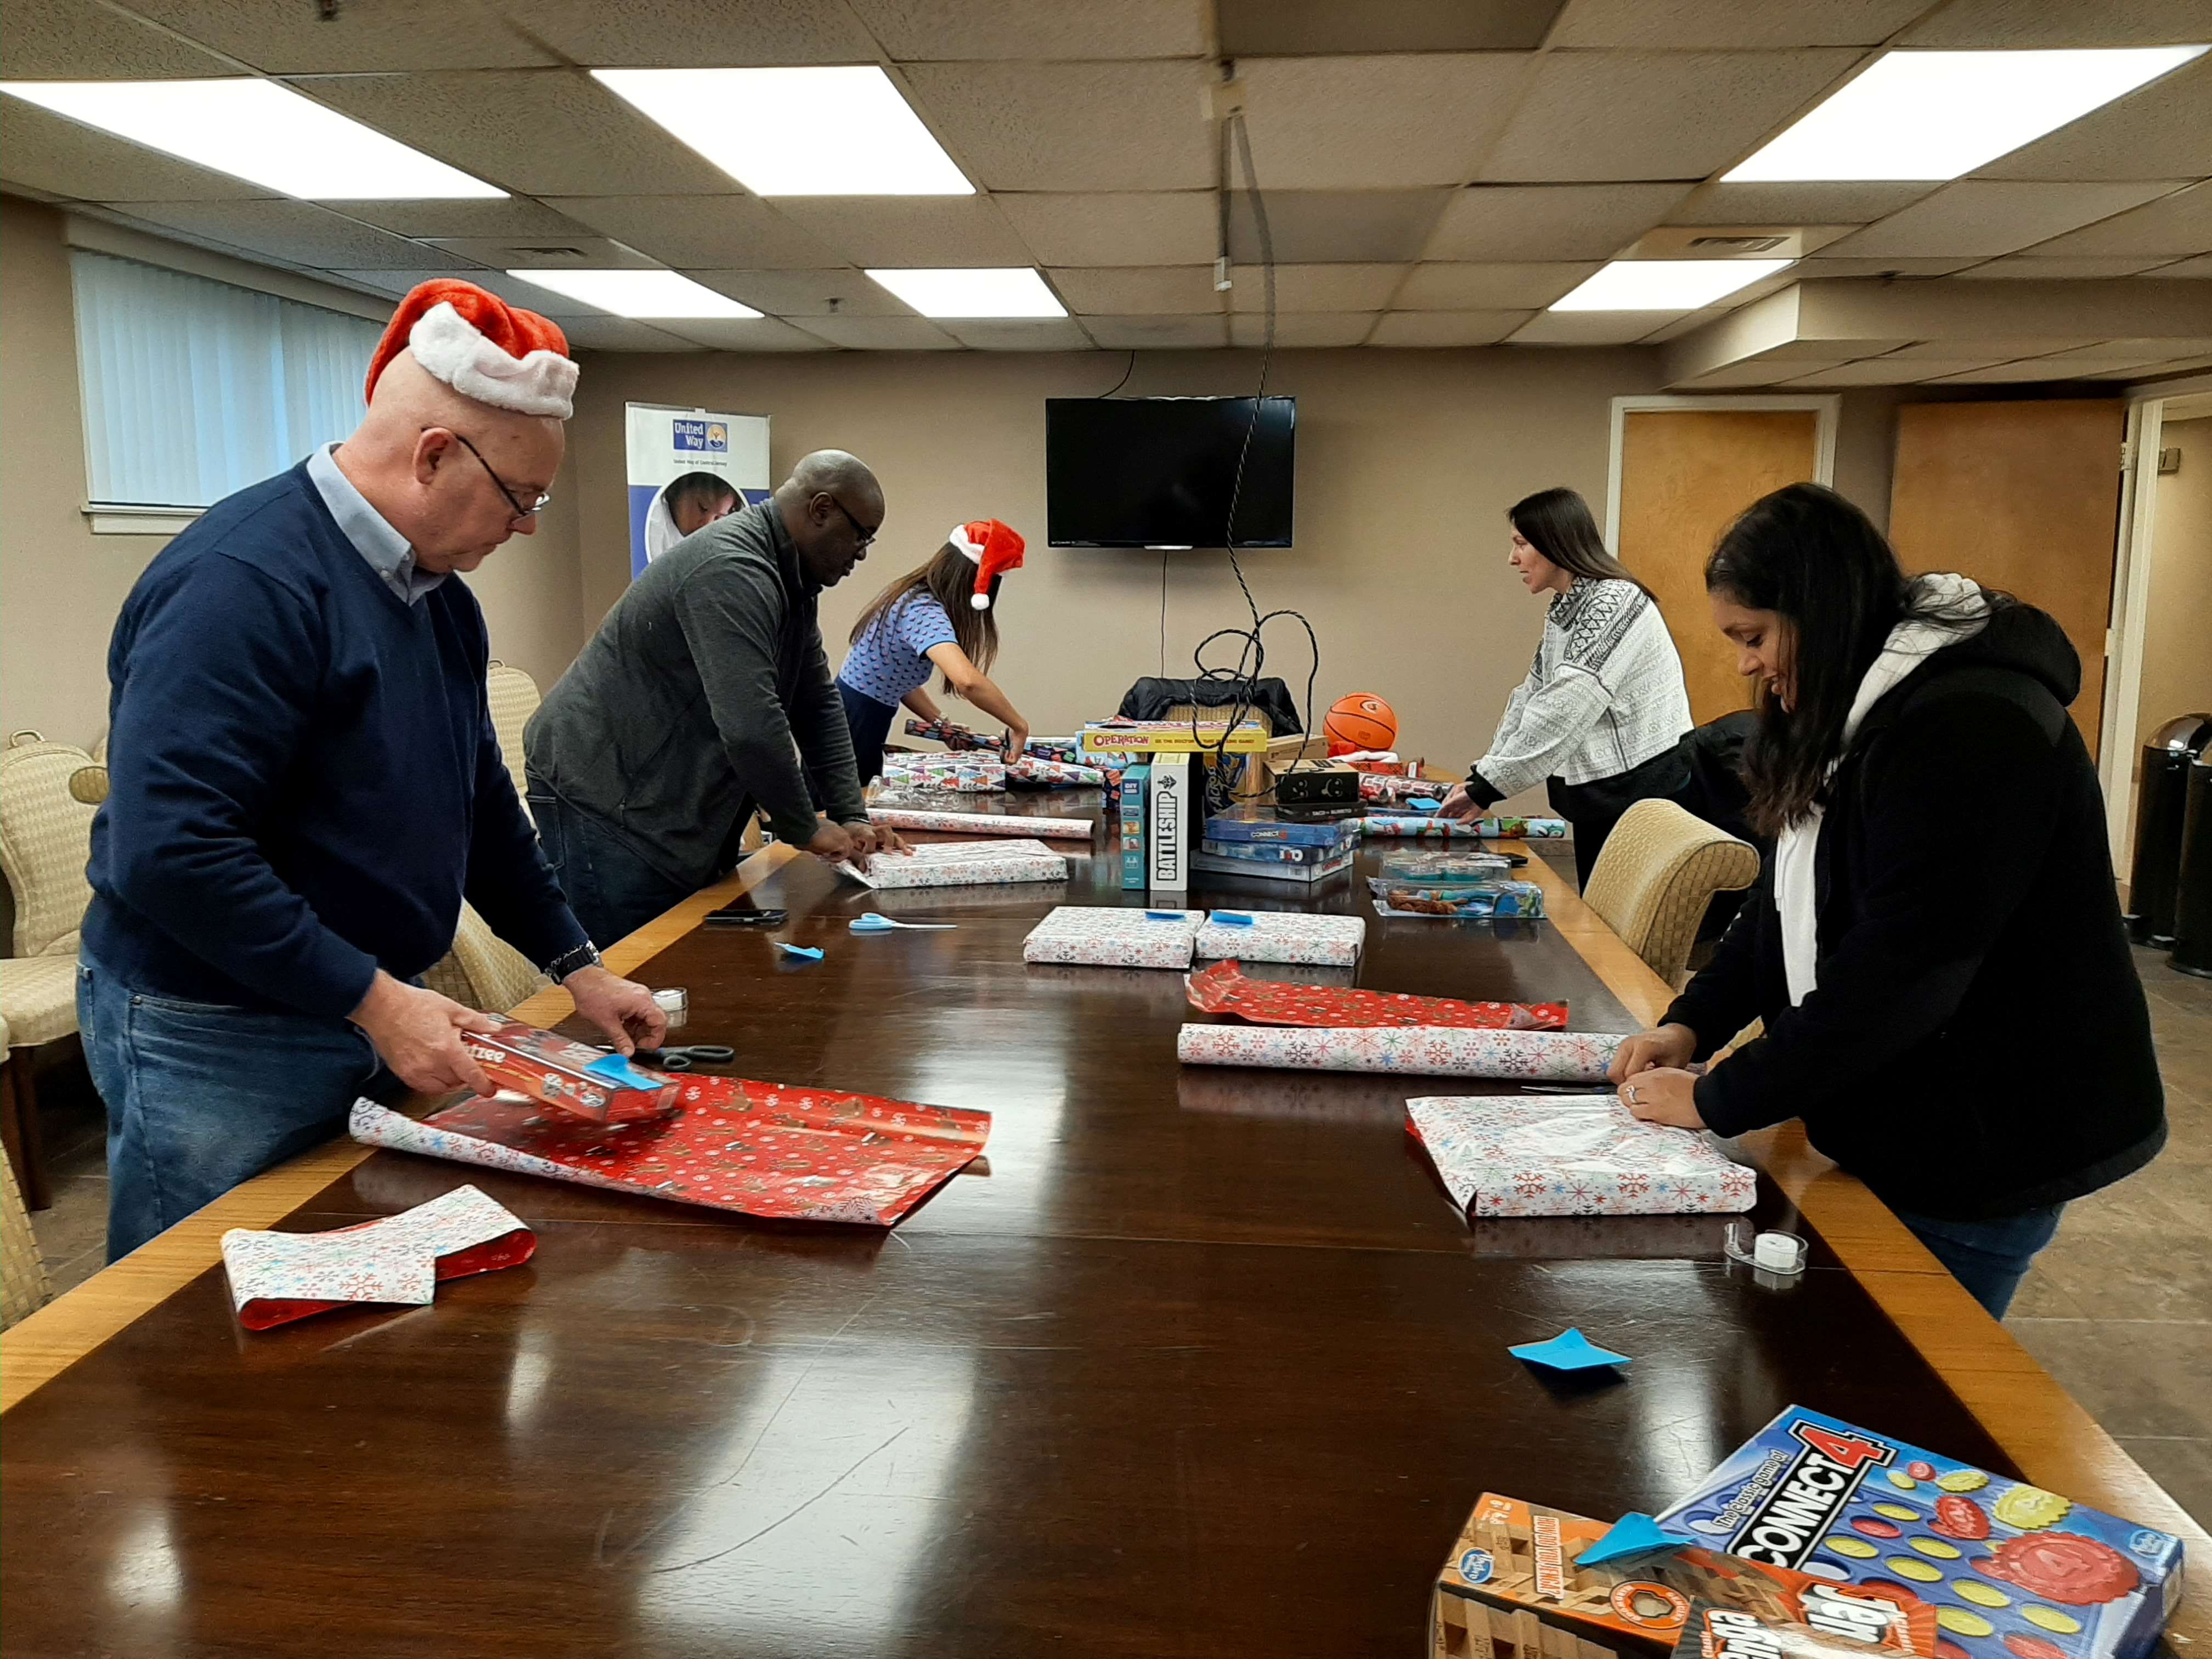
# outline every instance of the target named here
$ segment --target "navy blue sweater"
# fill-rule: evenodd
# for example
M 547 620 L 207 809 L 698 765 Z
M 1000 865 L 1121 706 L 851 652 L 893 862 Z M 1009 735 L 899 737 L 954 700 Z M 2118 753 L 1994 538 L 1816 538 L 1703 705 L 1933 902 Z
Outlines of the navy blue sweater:
M 489 642 L 478 605 L 462 581 L 450 578 L 411 606 L 393 593 L 342 532 L 302 465 L 218 502 L 154 560 L 125 604 L 111 644 L 111 793 L 94 824 L 83 945 L 88 956 L 134 989 L 191 1001 L 342 1018 L 360 1004 L 380 966 L 402 979 L 421 974 L 451 947 L 465 895 L 500 935 L 542 966 L 583 942 L 503 768 L 486 700 Z

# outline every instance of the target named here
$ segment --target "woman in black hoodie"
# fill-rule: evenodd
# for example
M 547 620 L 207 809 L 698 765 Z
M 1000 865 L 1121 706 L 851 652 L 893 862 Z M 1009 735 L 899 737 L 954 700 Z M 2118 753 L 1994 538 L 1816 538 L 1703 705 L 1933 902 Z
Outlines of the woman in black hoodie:
M 2002 1316 L 2034 1255 L 2054 1236 L 2063 1204 L 2142 1168 L 2165 1143 L 2162 1097 L 2145 1000 L 2122 929 L 2095 769 L 2066 708 L 2080 688 L 2080 659 L 2049 615 L 1954 575 L 1908 577 L 1871 521 L 1830 489 L 1797 483 L 1755 502 L 1724 535 L 1705 569 L 1714 619 L 1762 688 L 1758 722 L 1743 758 L 1754 825 L 1778 838 L 1775 855 L 1715 956 L 1653 1030 L 1628 1040 L 1613 1063 L 1623 1100 L 1638 1118 L 1732 1136 L 1797 1116 L 1814 1146 L 1865 1182 L 1992 1314 Z M 1765 1032 L 1700 1078 L 1689 1071 L 1757 1018 Z

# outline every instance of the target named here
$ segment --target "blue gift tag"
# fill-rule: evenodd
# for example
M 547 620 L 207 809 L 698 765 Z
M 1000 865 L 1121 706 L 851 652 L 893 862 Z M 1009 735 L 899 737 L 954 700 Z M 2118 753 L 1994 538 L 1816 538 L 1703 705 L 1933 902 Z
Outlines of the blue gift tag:
M 1631 1363 L 1631 1357 L 1594 1345 L 1577 1328 L 1571 1328 L 1548 1341 L 1513 1346 L 1509 1351 L 1518 1358 L 1559 1370 L 1576 1370 L 1604 1366 L 1624 1365 Z
M 823 959 L 824 951 L 819 948 L 801 946 L 781 941 L 776 941 L 777 948 L 788 954 L 807 959 L 817 961 Z
M 1147 910 L 1144 913 L 1146 920 L 1180 922 L 1188 920 L 1182 912 L 1170 911 Z
M 617 1088 L 657 1090 L 664 1086 L 663 1081 L 635 1071 L 623 1056 L 609 1053 L 584 1068 L 586 1074 L 611 1084 Z
M 1255 925 L 1253 917 L 1249 914 L 1222 911 L 1213 911 L 1211 919 L 1215 924 L 1233 927 L 1249 927 Z
M 1613 1559 L 1682 1548 L 1691 1541 L 1662 1530 L 1652 1516 L 1638 1511 L 1624 1515 L 1605 1535 L 1587 1547 L 1577 1557 L 1577 1565 L 1585 1567 Z

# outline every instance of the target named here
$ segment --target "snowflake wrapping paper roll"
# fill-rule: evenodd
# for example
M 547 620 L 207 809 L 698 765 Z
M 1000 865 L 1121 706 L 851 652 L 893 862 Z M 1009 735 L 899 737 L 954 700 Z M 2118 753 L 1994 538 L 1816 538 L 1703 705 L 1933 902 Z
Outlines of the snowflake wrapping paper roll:
M 868 810 L 871 822 L 895 829 L 933 832 L 975 834 L 1000 836 L 1092 840 L 1097 825 L 1094 819 L 974 813 L 872 806 Z
M 1458 1027 L 1490 1030 L 1566 1030 L 1570 1009 L 1565 1001 L 1533 1004 L 1486 1002 L 1249 978 L 1232 959 L 1191 973 L 1185 981 L 1188 1000 L 1194 1007 L 1261 1024 L 1311 1027 Z
M 1294 1028 L 1185 1024 L 1178 1035 L 1178 1059 L 1188 1064 L 1464 1077 L 1507 1080 L 1601 1082 L 1622 1036 L 1611 1034 L 1425 1026 Z
M 1362 917 L 1284 912 L 1255 912 L 1213 910 L 1197 934 L 1194 955 L 1200 958 L 1231 958 L 1255 962 L 1348 967 L 1356 963 L 1365 940 L 1365 921 Z M 1242 917 L 1243 922 L 1224 919 Z
M 1532 1100 L 1505 1097 L 1418 1097 L 1407 1101 L 1408 1125 L 1429 1154 L 1450 1194 L 1472 1219 L 1512 1217 L 1741 1212 L 1753 1206 L 1757 1182 L 1753 1170 L 1730 1161 L 1700 1133 L 1641 1122 L 1609 1094 Z
M 1196 937 L 1206 914 L 1199 911 L 1151 912 L 1137 908 L 1107 906 L 1061 906 L 1051 912 L 1024 940 L 1025 963 L 1132 968 L 1186 969 L 1191 965 Z
M 1068 876 L 1067 860 L 1038 840 L 1018 839 L 988 845 L 936 843 L 915 847 L 909 854 L 878 854 L 864 872 L 847 862 L 836 866 L 840 873 L 870 888 L 888 890 L 1011 883 L 1062 881 Z

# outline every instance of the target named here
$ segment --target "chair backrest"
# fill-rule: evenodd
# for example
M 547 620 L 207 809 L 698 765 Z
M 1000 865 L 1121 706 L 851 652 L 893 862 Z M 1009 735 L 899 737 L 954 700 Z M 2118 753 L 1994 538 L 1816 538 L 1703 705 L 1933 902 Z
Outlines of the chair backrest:
M 77 799 L 70 786 L 74 776 L 94 764 L 86 750 L 67 744 L 32 740 L 0 749 L 0 871 L 3 871 L 15 902 L 12 951 L 18 957 L 75 954 L 78 932 L 92 893 L 86 874 L 91 825 L 98 806 Z
M 538 686 L 527 672 L 493 659 L 487 673 L 487 689 L 489 710 L 503 758 L 519 797 L 524 796 L 524 732 L 542 700 Z
M 10 1327 L 51 1299 L 51 1286 L 41 1253 L 9 1158 L 0 1155 L 0 1326 Z M 5 1050 L 8 1036 L 6 1022 L 0 1019 L 0 1053 Z
M 1707 823 L 1670 800 L 1648 799 L 1636 804 L 1619 820 L 1604 845 L 1583 897 L 1659 976 L 1679 988 L 1702 919 L 1716 893 L 1747 889 L 1759 876 L 1758 850 Z
M 423 976 L 428 988 L 467 1006 L 494 1013 L 506 1013 L 544 988 L 547 981 L 526 958 L 495 935 L 474 908 L 464 904 L 453 949 Z

